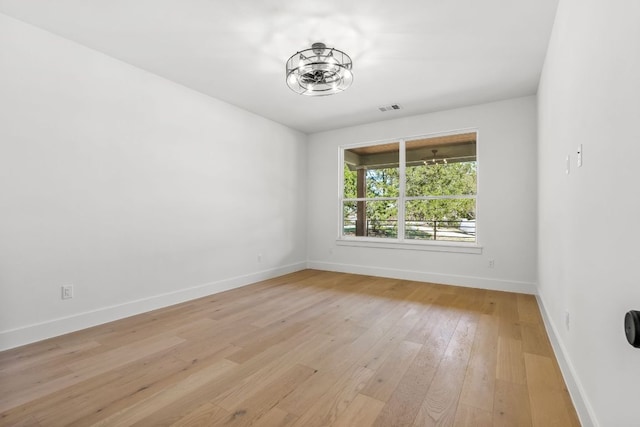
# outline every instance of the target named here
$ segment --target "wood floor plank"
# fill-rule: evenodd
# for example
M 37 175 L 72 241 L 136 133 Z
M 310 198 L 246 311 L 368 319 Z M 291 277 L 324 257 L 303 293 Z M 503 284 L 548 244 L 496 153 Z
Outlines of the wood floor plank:
M 413 328 L 409 332 L 405 338 L 406 341 L 410 341 L 419 344 L 424 344 L 429 336 L 433 333 L 433 324 L 436 317 L 440 314 L 440 310 L 434 308 L 430 305 L 425 305 L 421 311 L 420 318 Z
M 321 289 L 313 292 L 308 292 L 301 291 L 296 294 L 281 297 L 281 301 L 278 302 L 279 310 L 271 310 L 267 313 L 263 314 L 257 319 L 251 322 L 253 326 L 264 327 L 273 323 L 280 322 L 297 313 L 305 310 L 317 304 L 330 295 L 331 290 L 325 289 Z
M 363 356 L 359 358 L 359 363 L 363 366 L 373 370 L 378 370 L 388 357 L 395 351 L 397 347 L 404 343 L 404 338 L 411 329 L 417 320 L 415 315 L 415 311 L 412 310 L 407 312 L 405 316 L 390 328 L 365 352 Z M 414 348 L 418 348 L 419 344 L 412 343 Z M 382 329 L 378 329 L 376 332 L 382 331 Z M 375 328 L 371 328 L 373 331 Z
M 499 337 L 498 342 L 497 369 L 496 378 L 502 380 L 519 384 L 526 384 L 526 372 L 524 362 L 524 353 L 522 349 L 522 341 L 509 338 Z
M 406 371 L 412 363 L 414 359 L 421 349 L 422 345 L 407 341 L 403 341 L 395 350 L 386 357 L 382 365 L 376 370 L 374 375 L 360 393 L 386 403 L 389 398 L 392 394 Z
M 33 371 L 31 367 L 51 366 L 58 369 L 60 364 L 74 360 L 75 357 L 80 358 L 88 351 L 101 346 L 99 342 L 92 340 L 87 341 L 64 346 L 57 346 L 43 353 L 17 358 L 11 361 L 0 362 L 0 381 L 6 381 L 12 375 L 19 373 L 21 377 Z
M 229 358 L 237 363 L 242 363 L 250 359 L 260 352 L 263 351 L 271 346 L 283 341 L 287 338 L 309 327 L 308 325 L 299 323 L 287 324 L 280 323 L 277 327 L 262 328 L 256 330 L 237 339 L 231 339 L 232 343 L 243 348 Z
M 31 400 L 52 394 L 59 390 L 79 383 L 132 361 L 179 344 L 185 341 L 177 337 L 164 337 L 151 339 L 106 352 L 106 353 L 76 362 L 68 367 L 72 373 L 41 384 L 22 389 L 3 390 L 0 400 L 0 413 L 8 409 L 25 403 Z
M 529 295 L 313 270 L 306 270 L 124 319 L 0 353 L 0 426 L 213 426 L 217 425 L 310 427 L 331 426 L 451 426 L 579 426 L 578 420 L 544 327 L 536 299 Z
M 452 337 L 444 357 L 440 363 L 423 403 L 414 421 L 414 426 L 427 426 L 450 425 L 454 420 L 458 403 L 476 330 L 477 322 L 477 317 L 469 315 L 461 318 Z
M 182 373 L 189 371 L 190 365 L 180 360 L 159 353 L 159 355 L 110 371 L 74 386 L 61 390 L 52 396 L 30 403 L 30 409 L 42 424 L 64 426 L 89 425 L 147 398 L 173 384 Z
M 293 367 L 299 365 L 307 369 L 312 370 L 314 374 L 317 370 L 299 363 L 305 353 L 312 353 L 318 351 L 318 341 L 310 337 L 303 341 L 302 340 L 300 345 L 280 357 L 274 358 L 271 362 L 263 364 L 252 374 L 236 381 L 236 384 L 229 388 L 227 393 L 222 393 L 216 398 L 213 401 L 227 410 L 231 410 L 256 392 L 256 385 L 275 382 Z
M 542 325 L 538 323 L 520 322 L 522 339 L 523 351 L 526 353 L 536 354 L 548 357 L 553 357 L 553 351 L 549 340 Z
M 470 358 L 466 372 L 459 403 L 479 409 L 491 414 L 494 403 L 494 396 L 497 364 L 499 320 L 496 317 L 487 315 L 481 315 L 479 319 Z
M 527 385 L 528 389 L 532 415 L 532 423 L 534 427 L 551 426 L 579 426 L 579 422 L 575 417 L 575 413 L 565 403 L 564 397 L 566 390 L 560 377 L 558 377 L 554 362 L 551 358 L 533 354 L 525 353 L 524 357 L 527 375 Z
M 456 414 L 453 425 L 455 427 L 491 427 L 493 424 L 491 412 L 468 405 L 460 403 L 457 408 Z
M 208 427 L 222 424 L 223 420 L 227 419 L 231 416 L 227 411 L 217 406 L 210 403 L 205 403 L 192 412 L 189 413 L 170 425 L 173 427 Z
M 294 415 L 289 413 L 277 407 L 273 407 L 265 416 L 260 418 L 252 423 L 252 427 L 284 427 L 292 425 L 298 418 Z
M 232 410 L 233 416 L 225 422 L 225 426 L 244 426 L 253 424 L 263 416 L 271 411 L 279 402 L 290 394 L 310 377 L 314 375 L 316 371 L 308 367 L 301 365 L 295 365 L 291 367 L 278 378 L 268 383 L 253 393 L 246 399 L 237 403 Z
M 292 393 L 287 396 L 278 403 L 278 408 L 287 413 L 298 416 L 303 414 L 311 408 L 332 386 L 338 382 L 339 377 L 335 375 L 323 372 L 317 372 L 316 374 L 308 378 L 299 388 L 296 393 Z
M 23 419 L 19 421 L 13 422 L 11 424 L 7 424 L 7 425 L 11 425 L 13 427 L 35 427 L 42 426 L 35 418 L 31 416 L 28 416 Z
M 60 425 L 69 426 L 80 420 L 82 425 L 88 425 L 109 415 L 133 404 L 161 390 L 174 382 L 173 376 L 177 373 L 189 368 L 189 364 L 160 353 L 137 363 L 133 363 L 125 367 L 107 372 L 75 385 L 61 389 L 53 394 L 32 400 L 3 413 L 1 418 L 10 426 L 23 417 L 24 413 L 32 414 L 35 418 L 40 418 L 48 425 Z
M 336 427 L 351 427 L 356 426 L 363 427 L 367 427 L 372 425 L 384 405 L 384 403 L 370 397 L 360 394 L 359 393 L 356 397 L 346 409 L 331 426 Z
M 499 332 L 500 337 L 521 340 L 520 318 L 518 313 L 517 296 L 518 295 L 504 292 L 498 292 L 492 295 L 492 297 L 496 304 L 496 310 L 495 312 L 499 318 L 500 327 Z
M 537 302 L 533 295 L 518 294 L 516 295 L 517 303 L 517 307 L 519 319 L 524 322 L 533 323 L 541 323 L 541 317 Z
M 160 409 L 171 403 L 197 392 L 202 386 L 214 380 L 237 366 L 235 363 L 223 359 L 205 368 L 200 370 L 195 373 L 171 386 L 164 389 L 144 400 L 123 410 L 118 412 L 95 424 L 100 426 L 119 425 L 134 425 L 140 423 L 145 424 L 147 419 L 154 416 Z M 178 419 L 183 418 L 181 415 Z
M 496 380 L 493 417 L 493 425 L 496 427 L 531 427 L 532 423 L 528 389 L 526 385 L 499 380 Z
M 206 369 L 216 363 L 222 363 L 226 356 L 235 352 L 235 346 L 228 345 L 205 358 L 186 361 L 176 358 L 174 363 L 169 364 L 170 358 L 161 354 L 129 365 L 125 368 L 116 370 L 105 375 L 82 384 L 83 387 L 75 387 L 77 393 L 91 397 L 91 401 L 86 401 L 78 408 L 73 408 L 72 403 L 82 403 L 77 399 L 70 399 L 61 394 L 62 402 L 57 403 L 59 410 L 56 415 L 62 422 L 65 418 L 59 413 L 72 414 L 74 422 L 65 422 L 69 426 L 80 426 L 89 425 L 147 399 L 191 376 L 206 374 Z M 168 350 L 167 355 L 174 354 L 173 350 Z
M 358 367 L 349 375 L 342 378 L 329 389 L 324 395 L 320 396 L 316 402 L 312 407 L 299 417 L 294 426 L 299 427 L 317 427 L 330 425 L 334 423 L 356 397 L 373 375 L 373 371 L 362 367 Z
M 425 398 L 436 371 L 438 365 L 434 363 L 433 353 L 429 345 L 424 345 L 408 368 L 404 375 L 391 395 L 374 423 L 376 427 L 397 426 L 411 426 Z
M 407 305 L 397 301 L 393 301 L 389 303 L 387 312 L 370 325 L 368 329 L 356 339 L 351 342 L 345 342 L 343 346 L 336 347 L 334 351 L 321 354 L 313 360 L 306 363 L 323 372 L 329 372 L 339 375 L 355 364 L 374 370 L 378 368 L 387 355 L 391 352 L 402 342 L 403 338 L 413 326 L 418 319 L 415 315 L 415 311 L 410 309 Z

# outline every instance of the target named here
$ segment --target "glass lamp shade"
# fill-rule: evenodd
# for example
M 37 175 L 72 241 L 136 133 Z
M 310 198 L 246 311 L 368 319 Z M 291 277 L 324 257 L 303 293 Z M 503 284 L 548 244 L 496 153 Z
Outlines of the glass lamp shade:
M 331 95 L 347 89 L 353 81 L 352 66 L 352 60 L 347 54 L 334 48 L 328 48 L 322 43 L 314 43 L 311 48 L 298 52 L 289 58 L 286 64 L 286 82 L 290 89 L 301 95 L 316 96 Z

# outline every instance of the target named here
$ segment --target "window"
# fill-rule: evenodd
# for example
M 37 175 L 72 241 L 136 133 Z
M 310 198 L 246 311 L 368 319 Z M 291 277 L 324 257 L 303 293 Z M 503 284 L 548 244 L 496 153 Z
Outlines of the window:
M 477 182 L 476 131 L 456 134 L 415 138 L 375 144 L 345 147 L 341 148 L 343 167 L 341 186 L 341 238 L 347 240 L 374 240 L 413 243 L 440 241 L 476 243 L 476 206 Z

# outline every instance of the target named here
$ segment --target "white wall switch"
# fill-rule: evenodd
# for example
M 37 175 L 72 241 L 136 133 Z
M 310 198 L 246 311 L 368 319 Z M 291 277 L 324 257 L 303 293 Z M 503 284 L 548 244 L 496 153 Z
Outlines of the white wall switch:
M 577 166 L 580 167 L 582 166 L 582 144 L 579 144 L 577 148 Z

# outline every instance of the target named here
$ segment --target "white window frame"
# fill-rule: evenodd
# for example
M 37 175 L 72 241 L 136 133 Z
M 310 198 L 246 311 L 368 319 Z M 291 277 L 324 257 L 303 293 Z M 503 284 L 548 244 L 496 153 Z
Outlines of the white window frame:
M 478 146 L 480 139 L 480 131 L 476 128 L 466 128 L 451 131 L 425 134 L 342 145 L 338 147 L 338 220 L 336 244 L 342 246 L 383 248 L 388 249 L 419 250 L 476 254 L 481 254 L 479 218 L 478 197 L 480 193 L 480 163 Z M 417 139 L 455 135 L 470 132 L 476 132 L 476 194 L 472 196 L 464 195 L 458 197 L 463 198 L 476 198 L 476 242 L 461 242 L 406 239 L 404 235 L 405 231 L 405 207 L 406 201 L 415 200 L 431 200 L 456 198 L 449 196 L 417 196 L 405 197 L 406 178 L 405 174 L 406 162 L 406 142 Z M 397 201 L 398 217 L 398 238 L 385 238 L 361 236 L 344 236 L 343 231 L 344 221 L 343 214 L 344 192 L 344 150 L 399 142 L 399 196 L 395 198 L 375 198 L 376 201 L 392 200 Z M 349 198 L 349 201 L 366 201 L 368 198 Z

